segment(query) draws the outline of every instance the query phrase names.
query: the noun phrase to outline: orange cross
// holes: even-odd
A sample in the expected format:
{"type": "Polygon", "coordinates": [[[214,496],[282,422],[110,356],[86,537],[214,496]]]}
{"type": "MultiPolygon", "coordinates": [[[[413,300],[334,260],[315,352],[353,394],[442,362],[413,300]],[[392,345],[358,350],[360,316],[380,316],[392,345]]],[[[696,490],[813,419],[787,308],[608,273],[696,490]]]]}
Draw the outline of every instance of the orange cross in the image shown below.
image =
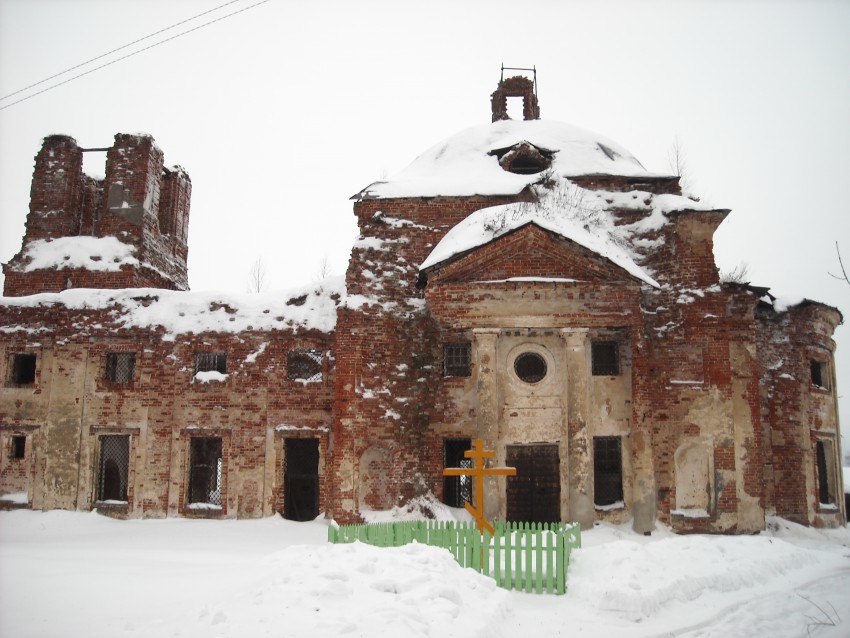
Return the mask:
{"type": "Polygon", "coordinates": [[[476,439],[472,450],[465,451],[464,457],[474,459],[473,468],[447,468],[443,471],[444,476],[456,476],[469,475],[475,477],[475,493],[478,506],[474,508],[469,502],[465,503],[466,510],[472,514],[475,519],[479,532],[483,535],[485,528],[491,535],[495,533],[493,526],[485,520],[483,508],[484,498],[484,476],[512,476],[517,474],[517,470],[513,468],[486,468],[484,464],[484,458],[494,458],[495,452],[491,450],[484,450],[482,439],[476,439]]]}

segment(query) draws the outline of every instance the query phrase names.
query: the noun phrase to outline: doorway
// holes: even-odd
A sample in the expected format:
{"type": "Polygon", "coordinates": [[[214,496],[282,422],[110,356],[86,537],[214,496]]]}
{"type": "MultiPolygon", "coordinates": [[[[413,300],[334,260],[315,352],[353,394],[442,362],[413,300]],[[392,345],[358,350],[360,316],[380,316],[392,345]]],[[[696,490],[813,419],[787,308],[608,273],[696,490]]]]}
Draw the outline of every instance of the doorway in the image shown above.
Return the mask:
{"type": "Polygon", "coordinates": [[[296,521],[309,521],[315,519],[319,513],[319,477],[318,473],[319,455],[319,439],[291,439],[285,439],[284,503],[284,518],[296,521]]]}
{"type": "Polygon", "coordinates": [[[558,444],[532,444],[507,446],[506,453],[506,466],[517,468],[517,475],[507,477],[507,505],[506,520],[514,522],[560,522],[560,464],[558,444]]]}

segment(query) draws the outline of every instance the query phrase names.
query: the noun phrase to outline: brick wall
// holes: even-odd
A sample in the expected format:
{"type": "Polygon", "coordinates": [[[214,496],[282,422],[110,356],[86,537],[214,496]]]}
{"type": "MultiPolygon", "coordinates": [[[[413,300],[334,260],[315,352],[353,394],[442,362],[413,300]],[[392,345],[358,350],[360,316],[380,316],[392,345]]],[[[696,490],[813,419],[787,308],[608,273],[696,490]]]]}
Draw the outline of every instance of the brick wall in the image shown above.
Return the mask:
{"type": "MultiPolygon", "coordinates": [[[[4,434],[24,428],[33,440],[24,463],[29,470],[25,490],[31,490],[31,507],[39,509],[96,507],[98,438],[109,433],[131,436],[131,476],[127,507],[107,507],[114,514],[131,517],[194,514],[186,508],[189,439],[194,436],[217,436],[224,440],[223,508],[213,515],[228,517],[258,517],[282,510],[285,497],[283,478],[283,439],[291,436],[320,439],[320,508],[327,508],[330,493],[328,451],[335,373],[334,357],[324,356],[322,381],[309,384],[287,377],[287,351],[311,347],[330,354],[334,335],[312,331],[250,331],[239,334],[204,333],[165,340],[159,330],[121,329],[109,310],[73,310],[59,306],[40,308],[0,306],[0,325],[26,325],[38,332],[3,333],[0,339],[0,361],[4,382],[0,390],[0,425],[4,434]],[[195,355],[206,350],[227,352],[227,379],[202,383],[194,378],[195,355]],[[37,378],[29,387],[9,387],[9,361],[15,352],[37,354],[37,378]],[[110,352],[135,352],[135,372],[131,383],[110,383],[106,378],[106,359],[110,352]]],[[[0,474],[0,494],[21,491],[20,474],[5,468],[0,474]]]]}

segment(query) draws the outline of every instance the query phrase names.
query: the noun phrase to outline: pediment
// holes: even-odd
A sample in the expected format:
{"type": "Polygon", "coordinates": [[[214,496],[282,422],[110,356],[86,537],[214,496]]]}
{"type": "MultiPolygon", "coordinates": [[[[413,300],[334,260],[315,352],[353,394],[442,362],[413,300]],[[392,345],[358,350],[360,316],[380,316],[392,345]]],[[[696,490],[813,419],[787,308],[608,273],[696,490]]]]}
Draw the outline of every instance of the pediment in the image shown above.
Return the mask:
{"type": "Polygon", "coordinates": [[[533,224],[527,224],[496,238],[491,241],[429,268],[425,271],[430,285],[440,283],[522,281],[561,281],[623,283],[637,281],[634,276],[605,257],[567,238],[533,224]]]}

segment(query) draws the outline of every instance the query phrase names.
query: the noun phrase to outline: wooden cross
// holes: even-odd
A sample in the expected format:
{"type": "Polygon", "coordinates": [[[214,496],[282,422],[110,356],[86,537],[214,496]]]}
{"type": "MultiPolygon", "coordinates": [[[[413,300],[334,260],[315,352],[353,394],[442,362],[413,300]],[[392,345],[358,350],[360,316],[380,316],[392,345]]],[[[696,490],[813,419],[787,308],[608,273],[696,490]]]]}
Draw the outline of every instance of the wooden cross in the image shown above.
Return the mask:
{"type": "Polygon", "coordinates": [[[484,476],[512,476],[517,474],[517,470],[513,468],[485,468],[485,458],[494,458],[495,452],[491,450],[484,450],[482,440],[476,438],[473,449],[464,452],[464,457],[474,459],[472,468],[447,468],[443,471],[444,476],[457,476],[468,475],[475,478],[475,499],[478,504],[475,508],[469,502],[465,503],[465,508],[475,519],[479,532],[483,535],[485,529],[494,535],[494,527],[486,521],[484,515],[484,476]]]}

